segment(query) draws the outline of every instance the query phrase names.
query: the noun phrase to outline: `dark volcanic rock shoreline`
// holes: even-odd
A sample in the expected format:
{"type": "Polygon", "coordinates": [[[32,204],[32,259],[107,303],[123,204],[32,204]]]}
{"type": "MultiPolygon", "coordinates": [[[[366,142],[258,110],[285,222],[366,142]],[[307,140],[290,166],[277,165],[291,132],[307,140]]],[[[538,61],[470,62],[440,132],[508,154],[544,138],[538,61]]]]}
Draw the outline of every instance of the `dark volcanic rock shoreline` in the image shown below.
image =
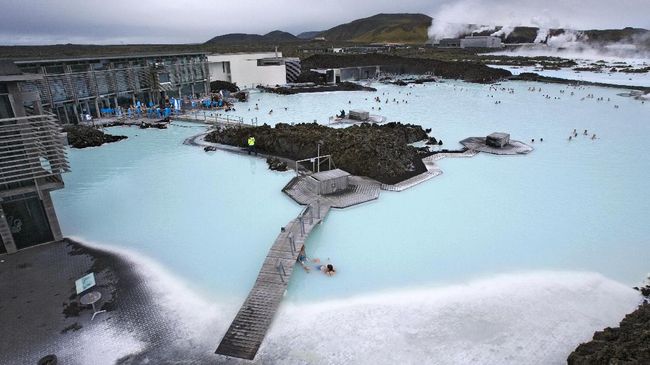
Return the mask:
{"type": "Polygon", "coordinates": [[[258,88],[265,91],[283,95],[289,95],[301,93],[326,92],[335,91],[377,91],[375,88],[363,86],[352,82],[343,82],[335,84],[296,86],[289,87],[287,86],[270,87],[258,86],[258,88]]]}
{"type": "Polygon", "coordinates": [[[99,146],[105,143],[110,143],[119,141],[128,138],[125,136],[117,135],[111,135],[103,132],[93,127],[80,125],[68,125],[63,128],[63,131],[67,133],[68,142],[71,147],[78,148],[83,148],[99,146]]]}
{"type": "Polygon", "coordinates": [[[422,152],[407,144],[426,139],[428,134],[419,126],[399,123],[389,123],[381,125],[367,124],[356,125],[346,128],[333,128],[312,123],[291,125],[280,123],[273,128],[267,125],[257,127],[225,128],[211,132],[205,137],[205,141],[247,148],[248,136],[254,136],[256,140],[256,148],[260,153],[295,160],[317,157],[317,142],[321,141],[320,155],[332,154],[335,166],[355,175],[366,176],[387,184],[394,184],[426,171],[422,158],[422,152]]]}
{"type": "Polygon", "coordinates": [[[645,298],[642,304],[633,312],[627,315],[620,323],[619,327],[613,328],[608,327],[601,331],[597,331],[590,342],[580,344],[569,356],[567,361],[569,365],[614,364],[650,364],[650,302],[650,284],[642,288],[637,288],[645,298]]]}
{"type": "Polygon", "coordinates": [[[301,63],[303,69],[356,67],[361,66],[382,66],[382,71],[397,74],[423,74],[432,73],[443,78],[454,79],[459,79],[470,82],[481,83],[493,83],[511,77],[511,73],[506,70],[489,67],[479,63],[461,61],[451,62],[429,59],[404,57],[380,54],[339,55],[320,54],[305,58],[301,63]]]}
{"type": "Polygon", "coordinates": [[[604,83],[565,79],[561,78],[542,76],[535,73],[528,72],[515,75],[509,78],[510,80],[519,81],[527,81],[562,84],[577,86],[591,86],[626,89],[646,91],[646,92],[650,92],[650,87],[638,86],[625,85],[604,83]]]}

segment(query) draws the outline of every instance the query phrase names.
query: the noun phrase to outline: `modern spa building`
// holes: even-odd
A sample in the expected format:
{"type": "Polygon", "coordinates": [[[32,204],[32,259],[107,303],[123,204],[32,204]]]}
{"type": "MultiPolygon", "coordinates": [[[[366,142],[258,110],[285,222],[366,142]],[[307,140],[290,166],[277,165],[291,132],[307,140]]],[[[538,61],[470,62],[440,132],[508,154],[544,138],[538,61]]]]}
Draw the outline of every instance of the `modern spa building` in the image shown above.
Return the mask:
{"type": "Polygon", "coordinates": [[[27,85],[43,85],[45,76],[41,74],[24,74],[13,62],[0,61],[0,254],[9,253],[35,245],[61,239],[62,235],[50,195],[51,190],[61,189],[64,185],[60,174],[69,171],[64,144],[65,137],[59,131],[59,126],[56,116],[43,110],[39,93],[27,85]]]}
{"type": "Polygon", "coordinates": [[[295,79],[300,72],[300,64],[298,59],[284,59],[281,52],[261,52],[259,53],[238,53],[212,54],[207,56],[209,67],[210,81],[227,81],[235,84],[242,89],[253,88],[259,85],[266,86],[285,85],[290,77],[295,79]]]}
{"type": "Polygon", "coordinates": [[[209,92],[209,74],[206,55],[202,53],[177,53],[175,54],[154,54],[125,56],[22,60],[14,62],[23,73],[42,75],[38,80],[28,80],[23,83],[23,90],[31,92],[39,92],[42,106],[52,111],[62,123],[77,123],[85,116],[100,117],[101,110],[120,106],[124,108],[137,102],[158,104],[169,96],[177,98],[190,95],[205,94],[209,92]]]}
{"type": "Polygon", "coordinates": [[[374,66],[367,66],[351,67],[339,68],[317,69],[311,69],[311,71],[322,75],[326,82],[332,84],[336,84],[341,82],[358,81],[376,78],[382,73],[382,66],[376,65],[374,66]]]}
{"type": "Polygon", "coordinates": [[[299,58],[284,58],[285,62],[286,72],[286,82],[291,83],[296,82],[298,78],[301,73],[301,63],[299,58]]]}

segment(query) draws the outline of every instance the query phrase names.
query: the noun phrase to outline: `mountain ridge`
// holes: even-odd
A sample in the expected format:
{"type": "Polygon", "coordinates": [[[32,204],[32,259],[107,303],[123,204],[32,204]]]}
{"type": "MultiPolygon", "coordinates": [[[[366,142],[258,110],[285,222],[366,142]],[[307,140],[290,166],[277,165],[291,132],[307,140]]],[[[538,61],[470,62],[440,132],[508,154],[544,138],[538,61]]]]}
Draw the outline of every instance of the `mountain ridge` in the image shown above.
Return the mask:
{"type": "MultiPolygon", "coordinates": [[[[428,31],[430,27],[435,20],[425,14],[409,13],[381,13],[372,16],[354,20],[346,23],[337,25],[324,31],[314,31],[302,32],[296,36],[280,30],[275,30],[264,35],[240,33],[233,33],[216,36],[209,40],[204,44],[251,44],[255,43],[272,44],[307,41],[320,37],[332,42],[380,43],[424,44],[430,41],[428,31]]],[[[589,42],[611,43],[622,42],[640,42],[645,45],[650,43],[650,31],[642,28],[625,27],[621,29],[593,29],[574,31],[586,36],[585,40],[589,42]]],[[[528,26],[515,26],[507,33],[500,36],[505,43],[529,43],[534,42],[541,28],[528,26]]],[[[505,28],[501,26],[486,27],[474,24],[459,24],[466,27],[465,31],[461,32],[460,36],[473,34],[480,35],[489,35],[505,28]]],[[[548,29],[548,34],[552,36],[558,35],[572,30],[560,28],[556,29],[548,29]]]]}
{"type": "Polygon", "coordinates": [[[275,30],[263,35],[243,33],[232,33],[216,36],[205,42],[204,44],[227,44],[250,43],[275,43],[292,42],[300,40],[299,38],[290,33],[279,30],[275,30]]]}

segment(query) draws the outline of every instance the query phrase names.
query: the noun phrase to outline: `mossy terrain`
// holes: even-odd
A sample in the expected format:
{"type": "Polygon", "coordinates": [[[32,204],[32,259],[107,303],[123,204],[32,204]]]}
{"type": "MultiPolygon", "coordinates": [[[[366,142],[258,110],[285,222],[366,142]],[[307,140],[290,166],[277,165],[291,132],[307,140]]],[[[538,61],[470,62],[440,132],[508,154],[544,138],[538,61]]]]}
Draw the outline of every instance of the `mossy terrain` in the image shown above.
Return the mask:
{"type": "Polygon", "coordinates": [[[347,41],[364,43],[391,42],[421,44],[425,43],[428,39],[427,31],[431,24],[432,18],[423,14],[379,14],[369,17],[355,20],[349,23],[341,24],[317,35],[331,41],[347,41]]]}
{"type": "Polygon", "coordinates": [[[257,152],[295,160],[317,157],[317,142],[321,141],[320,155],[331,154],[336,166],[354,175],[367,176],[384,183],[395,183],[416,175],[426,170],[418,150],[407,144],[429,138],[427,134],[420,126],[398,123],[389,123],[382,125],[361,124],[345,128],[332,128],[314,123],[292,125],[280,123],[273,127],[265,125],[258,127],[226,128],[211,132],[205,137],[206,141],[246,148],[248,136],[255,136],[257,152]]]}
{"type": "Polygon", "coordinates": [[[126,136],[112,135],[105,133],[93,127],[80,125],[68,125],[63,128],[63,131],[67,133],[68,141],[69,145],[75,148],[82,148],[99,146],[105,143],[111,143],[127,138],[126,136]]]}

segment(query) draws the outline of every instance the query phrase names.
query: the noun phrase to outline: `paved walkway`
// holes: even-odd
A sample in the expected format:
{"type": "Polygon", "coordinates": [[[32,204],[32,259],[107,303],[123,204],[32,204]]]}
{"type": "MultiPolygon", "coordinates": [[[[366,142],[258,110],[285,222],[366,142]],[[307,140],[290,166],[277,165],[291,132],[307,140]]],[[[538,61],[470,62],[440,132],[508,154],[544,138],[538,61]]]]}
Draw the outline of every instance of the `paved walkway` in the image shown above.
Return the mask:
{"type": "MultiPolygon", "coordinates": [[[[0,339],[0,364],[36,364],[39,359],[48,354],[61,352],[57,342],[76,335],[72,332],[85,332],[84,327],[90,324],[91,308],[78,308],[74,281],[93,270],[94,259],[90,255],[79,253],[65,241],[24,249],[14,254],[0,256],[0,339]]],[[[103,296],[98,307],[111,300],[112,284],[107,272],[96,272],[96,281],[102,285],[96,288],[103,296]]],[[[95,324],[106,320],[111,315],[99,314],[93,322],[95,324]]]]}
{"type": "Polygon", "coordinates": [[[395,184],[381,184],[381,189],[388,191],[402,191],[422,183],[438,176],[442,175],[443,171],[435,162],[445,158],[472,157],[479,153],[478,151],[468,150],[462,153],[454,153],[444,152],[435,154],[422,159],[427,171],[423,173],[410,178],[395,184]]]}

